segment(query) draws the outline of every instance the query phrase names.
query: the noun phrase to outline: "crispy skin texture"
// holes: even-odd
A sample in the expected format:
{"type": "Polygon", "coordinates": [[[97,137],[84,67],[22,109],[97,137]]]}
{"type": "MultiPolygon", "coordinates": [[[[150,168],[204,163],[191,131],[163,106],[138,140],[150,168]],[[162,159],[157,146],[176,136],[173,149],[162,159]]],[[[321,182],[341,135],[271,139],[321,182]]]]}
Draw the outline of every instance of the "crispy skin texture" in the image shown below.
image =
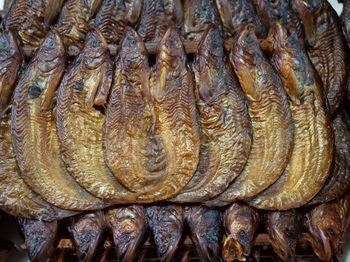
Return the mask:
{"type": "Polygon", "coordinates": [[[259,18],[258,17],[254,7],[251,0],[216,0],[216,3],[220,16],[226,35],[230,37],[235,35],[242,27],[244,25],[248,23],[252,23],[256,25],[256,32],[259,37],[265,36],[265,31],[259,18]]]}
{"type": "Polygon", "coordinates": [[[257,212],[252,208],[247,205],[240,203],[234,203],[225,211],[224,216],[224,225],[227,237],[224,242],[222,249],[222,255],[225,261],[233,261],[237,260],[241,261],[245,261],[247,256],[250,254],[251,247],[259,224],[259,216],[257,212]]]}
{"type": "Polygon", "coordinates": [[[68,171],[82,187],[95,196],[110,202],[117,203],[131,203],[135,201],[135,195],[128,196],[129,192],[117,181],[109,170],[105,162],[104,157],[102,139],[102,131],[105,120],[105,115],[93,107],[94,104],[104,105],[108,95],[112,80],[113,67],[111,62],[107,44],[101,33],[98,29],[92,29],[87,36],[84,48],[74,61],[71,67],[64,76],[59,88],[56,117],[57,131],[62,158],[68,171]]]}
{"type": "Polygon", "coordinates": [[[224,50],[223,40],[220,36],[220,31],[214,27],[210,27],[203,38],[199,46],[199,49],[193,64],[196,85],[195,89],[197,106],[199,113],[199,119],[201,126],[201,141],[200,158],[196,173],[184,188],[172,201],[187,202],[198,202],[207,200],[223,192],[227,187],[242,171],[247,161],[250,152],[252,135],[252,127],[248,112],[246,99],[243,94],[235,77],[228,58],[224,50]]]}
{"type": "Polygon", "coordinates": [[[349,126],[345,123],[350,121],[345,111],[342,111],[337,114],[331,125],[333,130],[335,142],[334,161],[332,171],[330,176],[322,189],[316,196],[309,204],[313,204],[322,203],[328,202],[340,197],[349,189],[350,185],[350,137],[349,126]]]}
{"type": "Polygon", "coordinates": [[[282,260],[287,261],[293,261],[294,256],[298,241],[298,238],[302,228],[303,223],[303,215],[300,211],[296,210],[289,210],[287,211],[270,211],[266,213],[265,223],[265,227],[267,231],[269,239],[274,251],[282,260]]]}
{"type": "Polygon", "coordinates": [[[18,78],[19,73],[22,60],[22,57],[17,44],[16,39],[13,33],[5,30],[0,32],[0,68],[2,69],[0,72],[0,117],[5,116],[9,105],[14,88],[18,78]]]}
{"type": "Polygon", "coordinates": [[[267,50],[272,53],[272,57],[271,62],[281,77],[285,89],[290,99],[290,106],[294,121],[294,145],[292,154],[287,167],[284,173],[275,183],[262,193],[253,199],[249,203],[257,208],[284,210],[300,207],[310,201],[320,190],[323,186],[330,173],[333,156],[333,136],[321,83],[303,47],[295,33],[290,34],[282,28],[281,24],[277,22],[275,26],[271,29],[268,38],[262,45],[267,50]]]}
{"type": "Polygon", "coordinates": [[[58,226],[58,222],[57,220],[50,222],[42,222],[44,221],[25,219],[19,218],[18,222],[22,232],[24,235],[26,248],[28,249],[28,253],[30,261],[35,262],[42,262],[47,261],[52,255],[55,249],[54,243],[57,237],[58,226]]]}
{"type": "Polygon", "coordinates": [[[100,8],[96,15],[96,17],[94,20],[94,24],[102,33],[106,40],[108,44],[119,46],[125,31],[126,26],[134,26],[138,20],[141,12],[142,6],[142,0],[103,0],[100,8]]]}
{"type": "Polygon", "coordinates": [[[243,91],[247,97],[248,105],[248,110],[253,126],[253,139],[251,151],[246,165],[243,171],[223,193],[215,199],[228,202],[238,199],[242,200],[253,196],[261,192],[277,180],[282,174],[289,160],[293,141],[293,122],[286,94],[281,81],[277,74],[269,63],[259,46],[253,27],[247,24],[241,31],[234,40],[230,56],[231,62],[237,75],[243,91]]]}
{"type": "Polygon", "coordinates": [[[140,245],[144,239],[146,231],[146,220],[144,207],[140,205],[133,205],[131,206],[113,208],[105,212],[106,219],[108,224],[111,229],[113,234],[113,238],[115,246],[116,254],[119,260],[128,262],[131,261],[135,261],[138,249],[140,245]]]}
{"type": "Polygon", "coordinates": [[[183,215],[183,210],[182,206],[178,205],[166,205],[162,206],[158,205],[153,205],[146,208],[146,210],[148,225],[152,233],[153,240],[155,243],[160,260],[166,262],[170,262],[174,256],[178,247],[180,241],[182,237],[184,220],[183,215]]]}
{"type": "Polygon", "coordinates": [[[293,0],[294,5],[296,8],[303,23],[305,32],[305,37],[307,45],[307,49],[310,59],[321,79],[328,99],[330,111],[332,115],[335,113],[340,106],[345,93],[347,78],[347,65],[348,53],[339,18],[337,14],[327,0],[293,0]]]}
{"type": "Polygon", "coordinates": [[[180,191],[192,177],[198,164],[200,143],[198,121],[197,123],[191,72],[187,64],[184,50],[179,36],[175,28],[170,28],[159,45],[158,58],[152,81],[151,91],[148,79],[150,71],[148,66],[146,50],[140,38],[135,31],[130,28],[127,32],[122,44],[121,50],[117,59],[111,95],[107,110],[106,123],[104,129],[104,144],[105,154],[108,166],[121,183],[132,191],[140,194],[136,201],[141,202],[151,202],[171,197],[180,191]]]}
{"type": "Polygon", "coordinates": [[[46,38],[43,42],[36,55],[31,61],[22,75],[18,85],[15,90],[11,125],[12,141],[17,161],[21,172],[21,176],[31,189],[48,202],[62,208],[74,210],[82,210],[95,209],[103,206],[102,202],[88,193],[80,187],[66,171],[63,162],[61,161],[54,117],[52,109],[55,96],[55,92],[64,70],[65,62],[65,54],[63,44],[57,32],[54,30],[49,32],[46,38]]]}
{"type": "Polygon", "coordinates": [[[194,244],[196,250],[199,257],[200,261],[220,261],[220,247],[222,238],[221,219],[221,215],[219,211],[214,209],[210,209],[206,207],[202,206],[187,206],[184,210],[184,217],[190,232],[189,234],[191,239],[194,244]]]}
{"type": "Polygon", "coordinates": [[[193,41],[200,41],[204,35],[210,25],[214,25],[223,35],[223,29],[218,10],[215,4],[215,1],[209,0],[184,0],[184,27],[185,39],[193,41]]]}
{"type": "Polygon", "coordinates": [[[144,42],[157,42],[161,40],[166,32],[169,26],[176,25],[180,29],[182,25],[183,21],[183,9],[181,0],[144,0],[143,6],[140,19],[139,25],[137,30],[141,38],[144,42]]]}
{"type": "Polygon", "coordinates": [[[26,56],[33,56],[43,40],[48,30],[44,22],[44,15],[45,9],[44,0],[15,0],[11,6],[4,23],[5,28],[16,33],[17,33],[23,44],[23,50],[26,56]]]}
{"type": "Polygon", "coordinates": [[[100,241],[105,228],[105,222],[102,210],[96,212],[74,217],[72,223],[69,228],[69,230],[71,233],[79,260],[79,261],[84,262],[94,261],[94,256],[96,252],[97,246],[100,241]]]}

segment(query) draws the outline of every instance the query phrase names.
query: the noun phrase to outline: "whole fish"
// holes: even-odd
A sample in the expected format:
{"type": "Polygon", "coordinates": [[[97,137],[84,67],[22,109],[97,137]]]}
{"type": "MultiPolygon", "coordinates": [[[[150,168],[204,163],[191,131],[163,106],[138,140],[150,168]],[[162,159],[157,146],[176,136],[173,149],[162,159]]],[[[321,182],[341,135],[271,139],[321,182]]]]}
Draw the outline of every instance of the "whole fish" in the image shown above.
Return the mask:
{"type": "Polygon", "coordinates": [[[332,7],[327,0],[293,0],[294,5],[299,14],[304,26],[306,44],[309,57],[312,63],[321,79],[328,99],[330,111],[332,116],[340,106],[344,96],[347,80],[347,69],[348,53],[339,18],[336,12],[332,7]]]}
{"type": "Polygon", "coordinates": [[[131,205],[133,206],[119,207],[113,208],[109,210],[105,213],[106,219],[110,228],[111,228],[113,234],[113,238],[115,246],[116,254],[119,260],[128,262],[135,261],[137,254],[138,249],[140,245],[144,239],[146,232],[146,221],[145,210],[143,206],[139,205],[131,205]]]}
{"type": "Polygon", "coordinates": [[[186,202],[197,202],[207,200],[223,192],[227,187],[242,171],[248,159],[251,145],[252,135],[252,127],[248,113],[246,98],[244,97],[224,49],[224,44],[218,29],[211,25],[200,42],[197,53],[192,66],[195,76],[195,80],[196,84],[195,89],[197,106],[199,113],[199,121],[201,125],[201,145],[199,163],[196,172],[190,181],[171,201],[186,202]]]}
{"type": "Polygon", "coordinates": [[[254,240],[259,223],[259,215],[257,211],[245,204],[239,203],[234,203],[225,210],[224,217],[224,226],[227,236],[222,247],[222,257],[228,262],[237,260],[242,261],[246,261],[246,257],[250,254],[250,252],[252,245],[252,241],[254,240]]]}
{"type": "Polygon", "coordinates": [[[149,227],[152,233],[153,239],[155,243],[159,257],[161,262],[170,262],[175,255],[180,241],[182,237],[184,222],[183,214],[183,210],[182,206],[178,205],[166,205],[162,206],[158,205],[153,205],[146,208],[147,218],[149,227]]]}
{"type": "Polygon", "coordinates": [[[61,159],[59,149],[53,110],[53,104],[55,97],[55,92],[64,71],[65,63],[65,52],[62,40],[54,29],[47,34],[36,55],[31,61],[23,73],[15,90],[12,112],[11,128],[12,142],[18,165],[21,171],[21,176],[33,191],[38,194],[45,200],[50,203],[61,208],[76,210],[87,210],[103,207],[103,203],[98,199],[89,194],[79,186],[67,172],[61,159]]]}
{"type": "Polygon", "coordinates": [[[306,53],[295,32],[290,32],[283,28],[279,22],[276,22],[275,26],[271,28],[268,38],[261,43],[264,50],[268,51],[272,54],[271,62],[278,72],[282,80],[285,89],[290,99],[290,107],[292,112],[294,123],[294,145],[292,154],[287,167],[283,175],[272,186],[248,202],[257,208],[285,210],[300,207],[304,205],[312,199],[321,189],[330,174],[333,156],[333,136],[321,83],[306,53]]]}
{"type": "Polygon", "coordinates": [[[259,45],[254,26],[249,24],[242,28],[233,41],[230,57],[232,64],[248,102],[248,111],[251,118],[253,129],[252,147],[250,153],[247,164],[242,172],[230,185],[223,193],[215,199],[228,202],[238,199],[242,200],[256,195],[268,187],[280,177],[285,169],[289,160],[293,142],[293,121],[286,94],[281,81],[279,77],[266,58],[259,45]]]}
{"type": "Polygon", "coordinates": [[[144,0],[143,6],[138,27],[138,32],[141,38],[145,42],[157,42],[161,40],[168,29],[168,27],[172,25],[176,25],[180,30],[183,23],[183,9],[181,0],[144,0]]]}
{"type": "Polygon", "coordinates": [[[154,72],[151,88],[149,80],[150,70],[147,59],[147,54],[143,42],[134,30],[129,28],[126,32],[119,54],[116,60],[116,67],[111,94],[107,109],[106,121],[104,129],[104,146],[107,163],[109,167],[119,181],[132,192],[139,193],[138,202],[152,202],[170,197],[176,194],[186,185],[193,175],[197,167],[199,156],[199,129],[197,120],[191,72],[187,63],[184,49],[176,29],[172,26],[164,36],[159,45],[158,58],[154,72]]]}

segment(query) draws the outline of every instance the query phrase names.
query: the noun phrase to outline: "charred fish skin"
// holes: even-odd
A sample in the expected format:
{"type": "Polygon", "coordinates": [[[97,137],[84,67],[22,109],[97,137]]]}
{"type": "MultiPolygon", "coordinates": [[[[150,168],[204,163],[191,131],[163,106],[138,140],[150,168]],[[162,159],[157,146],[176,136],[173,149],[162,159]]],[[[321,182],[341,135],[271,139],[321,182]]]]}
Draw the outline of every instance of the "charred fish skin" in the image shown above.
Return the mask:
{"type": "Polygon", "coordinates": [[[263,48],[272,53],[271,62],[278,72],[281,77],[285,89],[290,99],[290,106],[294,121],[294,145],[292,154],[287,167],[284,173],[273,185],[257,196],[249,201],[249,204],[255,207],[265,209],[270,209],[285,210],[302,206],[308,202],[320,191],[329,175],[331,170],[333,155],[333,134],[331,128],[324,95],[323,94],[322,85],[310,61],[304,48],[298,39],[296,34],[283,29],[280,23],[276,21],[276,25],[271,30],[267,39],[262,44],[263,48]]]}
{"type": "Polygon", "coordinates": [[[145,210],[142,205],[132,205],[130,206],[113,208],[107,211],[105,215],[109,226],[111,228],[117,256],[121,261],[134,261],[137,255],[137,251],[140,245],[144,239],[146,232],[146,221],[145,210]]]}
{"type": "Polygon", "coordinates": [[[152,233],[153,239],[155,243],[160,260],[166,262],[170,262],[174,256],[177,249],[180,241],[182,237],[184,222],[183,211],[183,207],[179,205],[153,205],[146,208],[146,210],[148,225],[152,233]]]}
{"type": "Polygon", "coordinates": [[[138,20],[142,9],[143,0],[103,0],[100,8],[96,15],[96,17],[94,20],[94,26],[100,30],[105,38],[108,44],[111,45],[119,46],[127,26],[134,26],[138,20]]]}
{"type": "Polygon", "coordinates": [[[267,231],[270,242],[271,243],[275,253],[284,261],[292,261],[294,257],[299,235],[301,231],[303,223],[303,216],[301,212],[296,210],[290,210],[286,211],[275,211],[267,212],[265,222],[265,227],[267,231]]]}
{"type": "Polygon", "coordinates": [[[168,29],[172,25],[176,25],[180,30],[183,22],[183,8],[181,0],[144,0],[143,6],[137,31],[144,42],[156,42],[160,41],[168,29]]]}
{"type": "Polygon", "coordinates": [[[184,213],[185,221],[189,228],[190,233],[190,237],[196,249],[198,255],[201,261],[215,261],[219,260],[220,256],[220,246],[222,237],[221,220],[221,215],[219,211],[214,209],[210,209],[206,207],[202,206],[186,206],[184,209],[184,213]]]}
{"type": "Polygon", "coordinates": [[[198,52],[192,65],[195,77],[195,89],[197,106],[199,113],[199,121],[201,125],[201,145],[199,162],[196,173],[185,187],[170,201],[185,202],[198,202],[210,199],[223,192],[226,188],[242,171],[248,159],[251,146],[252,134],[252,127],[248,113],[246,98],[244,96],[235,77],[228,58],[224,50],[224,43],[219,30],[212,25],[205,34],[199,45],[198,52]]]}
{"type": "Polygon", "coordinates": [[[221,195],[218,196],[214,199],[229,202],[236,200],[243,200],[254,196],[268,187],[280,177],[285,169],[289,160],[293,141],[293,121],[286,94],[283,88],[281,80],[268,61],[260,48],[253,25],[246,25],[236,37],[231,50],[230,59],[232,64],[248,102],[248,112],[252,121],[253,131],[252,147],[250,153],[246,166],[242,172],[221,195]]]}
{"type": "Polygon", "coordinates": [[[218,9],[223,26],[225,32],[227,36],[231,37],[235,35],[241,29],[243,25],[250,23],[256,24],[256,32],[258,37],[264,37],[266,33],[259,18],[253,5],[251,0],[216,0],[216,4],[218,9]]]}
{"type": "Polygon", "coordinates": [[[57,237],[58,226],[58,222],[57,220],[50,222],[45,222],[38,220],[34,220],[18,218],[17,220],[25,239],[25,243],[27,248],[30,261],[36,262],[40,262],[49,260],[53,253],[55,249],[54,243],[57,237]]]}
{"type": "Polygon", "coordinates": [[[102,211],[97,211],[92,213],[88,213],[80,216],[76,216],[72,219],[72,223],[69,228],[75,245],[79,260],[83,262],[94,261],[94,257],[96,250],[106,226],[103,213],[102,211]]]}
{"type": "Polygon", "coordinates": [[[244,261],[247,259],[245,257],[249,255],[251,248],[259,223],[259,215],[257,211],[245,204],[241,203],[234,203],[225,210],[224,217],[224,225],[227,237],[224,242],[222,249],[222,254],[223,258],[227,261],[233,261],[235,260],[244,261]]]}
{"type": "Polygon", "coordinates": [[[59,87],[56,111],[57,132],[60,148],[61,156],[70,175],[86,190],[93,195],[108,202],[115,203],[132,203],[135,199],[114,177],[106,165],[103,151],[102,132],[106,117],[103,113],[93,107],[95,105],[105,105],[112,82],[113,66],[110,57],[107,44],[99,29],[91,29],[87,35],[87,39],[82,50],[65,74],[59,87]]]}
{"type": "Polygon", "coordinates": [[[57,32],[53,29],[47,35],[36,55],[31,61],[23,73],[19,82],[15,90],[14,99],[14,103],[12,109],[11,130],[13,147],[19,167],[21,171],[21,176],[31,189],[45,200],[50,203],[58,207],[73,210],[83,210],[94,209],[103,207],[103,203],[98,199],[89,194],[78,185],[66,171],[63,162],[60,157],[56,128],[52,110],[52,106],[56,89],[63,74],[65,65],[65,53],[63,44],[57,32]]]}
{"type": "Polygon", "coordinates": [[[321,79],[327,96],[331,115],[334,115],[340,106],[344,96],[347,80],[347,69],[348,53],[346,45],[338,15],[329,3],[325,0],[293,0],[294,7],[298,12],[304,26],[306,44],[309,57],[321,79]]]}

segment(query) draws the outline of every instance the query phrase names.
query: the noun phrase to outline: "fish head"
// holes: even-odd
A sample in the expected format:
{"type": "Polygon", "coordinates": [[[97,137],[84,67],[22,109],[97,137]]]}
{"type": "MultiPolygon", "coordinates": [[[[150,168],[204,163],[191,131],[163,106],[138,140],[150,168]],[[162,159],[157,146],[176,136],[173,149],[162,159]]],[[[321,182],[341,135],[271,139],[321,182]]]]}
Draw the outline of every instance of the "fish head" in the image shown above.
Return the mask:
{"type": "Polygon", "coordinates": [[[202,38],[198,46],[198,54],[205,57],[209,59],[215,63],[221,63],[225,54],[224,47],[224,42],[219,29],[213,25],[210,25],[206,31],[206,32],[202,38]]]}
{"type": "Polygon", "coordinates": [[[288,5],[289,0],[253,0],[253,3],[264,27],[268,29],[269,28],[273,25],[274,21],[279,21],[284,18],[283,17],[289,10],[289,3],[288,5]]]}
{"type": "Polygon", "coordinates": [[[13,59],[13,58],[20,62],[21,60],[21,54],[18,47],[17,41],[14,35],[11,31],[5,31],[5,30],[0,32],[0,63],[4,62],[6,63],[9,59],[13,59]]]}

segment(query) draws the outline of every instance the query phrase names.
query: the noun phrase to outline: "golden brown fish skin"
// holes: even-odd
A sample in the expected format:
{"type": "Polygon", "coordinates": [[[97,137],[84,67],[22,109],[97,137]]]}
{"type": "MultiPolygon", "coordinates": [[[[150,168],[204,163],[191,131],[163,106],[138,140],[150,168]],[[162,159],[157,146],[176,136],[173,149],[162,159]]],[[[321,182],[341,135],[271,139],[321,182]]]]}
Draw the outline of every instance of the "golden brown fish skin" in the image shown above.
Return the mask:
{"type": "Polygon", "coordinates": [[[253,5],[251,0],[216,0],[216,3],[220,16],[226,35],[230,37],[235,35],[242,27],[244,25],[248,23],[252,23],[256,25],[256,33],[258,37],[262,37],[266,34],[264,29],[253,5]]]}
{"type": "Polygon", "coordinates": [[[346,45],[338,15],[329,3],[325,0],[293,0],[293,3],[299,14],[304,26],[308,55],[317,72],[321,78],[328,100],[331,114],[333,115],[340,106],[344,96],[347,80],[347,69],[348,53],[346,45]]]}
{"type": "Polygon", "coordinates": [[[146,232],[146,223],[145,210],[143,206],[139,205],[130,205],[132,206],[120,207],[113,208],[105,212],[106,219],[110,228],[111,228],[113,234],[113,238],[117,256],[120,261],[124,261],[128,262],[135,261],[138,249],[140,245],[144,239],[146,232]]]}
{"type": "Polygon", "coordinates": [[[62,6],[66,0],[44,0],[45,11],[44,12],[44,21],[46,25],[48,25],[53,24],[56,19],[58,16],[61,10],[62,6]]]}
{"type": "Polygon", "coordinates": [[[76,250],[79,261],[84,262],[94,261],[95,257],[96,250],[106,226],[104,218],[104,215],[102,211],[96,211],[96,212],[84,214],[82,215],[73,217],[69,230],[73,238],[74,245],[76,248],[76,250]]]}
{"type": "Polygon", "coordinates": [[[137,30],[141,38],[145,42],[157,42],[161,40],[168,29],[168,27],[172,25],[176,25],[180,29],[183,23],[183,8],[181,0],[144,0],[143,6],[140,18],[140,21],[137,30]]]}
{"type": "Polygon", "coordinates": [[[275,252],[282,260],[287,261],[292,261],[294,257],[299,235],[301,231],[303,223],[303,215],[300,211],[296,210],[290,210],[286,211],[272,211],[266,213],[265,223],[265,227],[267,231],[270,242],[275,252]]]}
{"type": "Polygon", "coordinates": [[[195,89],[197,106],[199,113],[199,121],[201,125],[201,145],[200,158],[196,173],[185,187],[170,201],[185,202],[198,202],[210,199],[223,192],[227,187],[242,171],[248,159],[251,146],[252,132],[252,127],[248,113],[246,98],[244,96],[235,77],[229,60],[225,52],[223,40],[220,35],[220,31],[212,25],[208,29],[199,45],[199,49],[192,66],[195,76],[195,89]]]}
{"type": "Polygon", "coordinates": [[[201,261],[219,261],[220,257],[220,247],[222,238],[221,219],[221,215],[218,210],[212,209],[202,206],[197,205],[195,206],[186,206],[184,209],[184,218],[186,222],[189,229],[189,235],[195,247],[200,260],[201,261]]]}
{"type": "Polygon", "coordinates": [[[4,23],[5,28],[17,34],[21,40],[23,44],[23,51],[26,56],[33,56],[43,40],[48,30],[44,22],[44,15],[45,11],[44,0],[15,0],[11,6],[4,23]]]}
{"type": "Polygon", "coordinates": [[[259,224],[259,215],[257,211],[245,204],[241,203],[233,203],[226,210],[224,214],[224,225],[227,237],[224,242],[222,249],[222,256],[225,261],[235,261],[233,260],[245,261],[247,256],[250,254],[251,247],[259,224]]]}
{"type": "Polygon", "coordinates": [[[283,88],[282,82],[277,74],[269,63],[259,46],[258,40],[255,34],[255,28],[251,25],[246,25],[236,37],[231,50],[230,59],[232,64],[248,102],[248,112],[252,121],[253,131],[253,139],[252,146],[246,166],[242,172],[230,185],[224,192],[214,199],[228,202],[245,199],[252,197],[264,190],[277,180],[282,174],[289,160],[293,141],[293,122],[286,94],[283,88]]]}
{"type": "Polygon", "coordinates": [[[63,74],[65,63],[65,53],[63,44],[57,32],[53,29],[47,35],[36,55],[31,61],[23,73],[19,82],[15,90],[11,124],[12,141],[14,150],[19,167],[21,171],[21,176],[33,191],[38,194],[46,201],[58,207],[73,210],[84,210],[95,209],[103,207],[103,203],[98,199],[89,194],[79,186],[67,172],[60,157],[55,121],[52,109],[54,101],[56,89],[63,74]]]}
{"type": "Polygon", "coordinates": [[[156,246],[160,261],[165,262],[170,262],[174,256],[178,247],[180,241],[182,237],[183,231],[184,222],[183,211],[183,207],[179,205],[153,205],[146,208],[146,210],[148,225],[152,233],[153,240],[156,246]]]}
{"type": "Polygon", "coordinates": [[[223,29],[218,10],[215,4],[215,1],[209,0],[184,0],[184,29],[185,39],[192,41],[200,41],[204,35],[210,25],[214,25],[220,32],[223,37],[223,29]]]}
{"type": "Polygon", "coordinates": [[[255,207],[265,209],[270,209],[285,210],[302,206],[308,202],[320,191],[329,175],[331,170],[333,155],[333,148],[334,142],[325,100],[321,83],[310,61],[304,48],[295,33],[283,29],[280,23],[278,21],[275,26],[271,28],[268,38],[261,43],[264,49],[272,54],[271,62],[281,77],[284,87],[289,97],[294,123],[294,145],[292,154],[287,167],[283,175],[271,186],[263,192],[249,201],[249,204],[255,207]]]}
{"type": "Polygon", "coordinates": [[[52,255],[55,249],[55,241],[57,237],[58,226],[58,222],[57,220],[50,222],[42,222],[44,221],[25,219],[19,218],[17,220],[25,239],[25,243],[30,261],[35,262],[41,262],[48,261],[52,255]]]}
{"type": "Polygon", "coordinates": [[[105,38],[108,44],[112,45],[119,46],[124,35],[125,30],[126,26],[134,26],[138,20],[142,9],[143,0],[103,0],[100,8],[96,15],[96,17],[94,20],[94,26],[100,30],[105,38]]]}

